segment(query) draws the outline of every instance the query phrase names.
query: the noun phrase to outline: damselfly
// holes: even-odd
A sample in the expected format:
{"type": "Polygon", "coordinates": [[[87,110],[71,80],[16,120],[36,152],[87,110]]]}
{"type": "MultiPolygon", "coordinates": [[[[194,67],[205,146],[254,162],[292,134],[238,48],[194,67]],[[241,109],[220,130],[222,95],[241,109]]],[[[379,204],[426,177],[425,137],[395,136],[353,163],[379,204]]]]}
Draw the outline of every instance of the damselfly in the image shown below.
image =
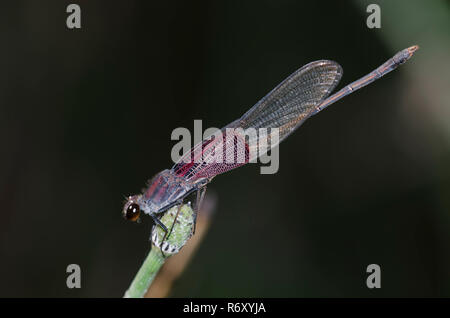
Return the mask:
{"type": "Polygon", "coordinates": [[[198,211],[204,197],[207,185],[215,176],[244,165],[262,154],[254,150],[255,146],[262,141],[266,142],[270,141],[270,148],[274,147],[300,126],[307,119],[347,95],[373,82],[399,66],[408,60],[419,47],[412,46],[397,53],[390,59],[369,74],[343,88],[333,95],[329,96],[340,80],[343,72],[341,66],[335,62],[327,60],[321,60],[310,63],[297,70],[282,82],[263,98],[240,118],[221,129],[221,134],[201,142],[195,146],[186,154],[169,170],[164,170],[153,177],[142,194],[129,196],[123,208],[123,214],[126,219],[134,221],[138,220],[141,211],[150,216],[155,224],[159,225],[165,232],[164,240],[171,231],[160,220],[160,216],[171,207],[182,204],[184,199],[191,194],[196,194],[196,202],[194,210],[198,211]],[[271,135],[264,135],[265,141],[259,134],[250,138],[241,132],[249,128],[260,129],[277,129],[277,139],[274,143],[271,135]],[[223,160],[224,157],[233,158],[233,160],[223,160]]]}

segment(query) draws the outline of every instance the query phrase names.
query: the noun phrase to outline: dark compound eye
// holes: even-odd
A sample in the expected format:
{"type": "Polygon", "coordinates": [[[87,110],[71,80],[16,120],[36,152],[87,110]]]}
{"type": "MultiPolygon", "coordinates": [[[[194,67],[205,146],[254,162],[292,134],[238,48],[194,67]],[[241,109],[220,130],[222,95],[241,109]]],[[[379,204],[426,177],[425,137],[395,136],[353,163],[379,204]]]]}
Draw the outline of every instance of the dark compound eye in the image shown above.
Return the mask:
{"type": "Polygon", "coordinates": [[[139,218],[140,212],[140,208],[138,204],[134,203],[133,203],[129,205],[124,216],[128,220],[135,221],[139,218]]]}

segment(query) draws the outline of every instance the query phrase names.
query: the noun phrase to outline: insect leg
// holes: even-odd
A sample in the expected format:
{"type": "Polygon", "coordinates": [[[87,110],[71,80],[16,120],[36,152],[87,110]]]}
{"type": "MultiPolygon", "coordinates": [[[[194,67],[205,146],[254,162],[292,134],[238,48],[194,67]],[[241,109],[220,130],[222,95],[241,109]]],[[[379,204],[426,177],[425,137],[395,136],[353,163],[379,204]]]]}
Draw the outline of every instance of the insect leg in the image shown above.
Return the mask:
{"type": "Polygon", "coordinates": [[[168,239],[170,235],[177,220],[179,214],[181,210],[182,202],[179,202],[179,204],[177,208],[177,212],[174,220],[170,229],[170,231],[167,231],[167,227],[165,233],[161,242],[160,249],[162,253],[162,254],[165,258],[165,255],[163,249],[163,244],[167,237],[167,239],[168,239]]]}
{"type": "Polygon", "coordinates": [[[169,232],[167,236],[168,239],[170,235],[176,222],[178,217],[181,210],[182,204],[180,203],[177,208],[177,212],[171,227],[169,232]]]}
{"type": "Polygon", "coordinates": [[[159,225],[166,234],[168,231],[167,227],[162,223],[156,215],[151,214],[150,216],[151,216],[155,224],[159,225]]]}
{"type": "Polygon", "coordinates": [[[164,257],[165,257],[165,255],[162,249],[163,243],[167,235],[168,231],[167,227],[162,223],[156,215],[151,214],[151,216],[155,224],[156,225],[161,227],[161,228],[165,233],[163,238],[160,244],[160,249],[164,257]]]}
{"type": "Polygon", "coordinates": [[[197,215],[197,214],[200,210],[201,209],[204,198],[204,196],[206,192],[207,186],[205,185],[197,191],[196,204],[195,208],[194,209],[194,219],[193,234],[195,234],[197,215]]]}

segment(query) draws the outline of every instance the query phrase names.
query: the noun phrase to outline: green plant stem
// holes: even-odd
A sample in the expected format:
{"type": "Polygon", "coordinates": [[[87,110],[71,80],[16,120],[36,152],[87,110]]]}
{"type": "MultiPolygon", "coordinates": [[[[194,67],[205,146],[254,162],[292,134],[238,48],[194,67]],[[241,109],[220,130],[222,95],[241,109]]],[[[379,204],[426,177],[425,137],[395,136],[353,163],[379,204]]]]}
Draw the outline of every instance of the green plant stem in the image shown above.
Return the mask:
{"type": "Polygon", "coordinates": [[[180,207],[176,206],[168,210],[162,217],[160,221],[170,229],[173,224],[173,228],[168,237],[163,240],[165,234],[163,230],[158,226],[153,227],[152,234],[152,247],[149,253],[123,298],[142,298],[145,294],[153,281],[156,275],[164,263],[166,258],[177,253],[185,244],[192,235],[194,220],[194,212],[189,203],[185,204],[180,207]],[[161,244],[164,252],[164,255],[161,250],[161,244]]]}
{"type": "Polygon", "coordinates": [[[144,261],[142,265],[124,296],[126,298],[143,298],[153,280],[165,261],[165,259],[160,250],[153,245],[151,250],[144,261]]]}

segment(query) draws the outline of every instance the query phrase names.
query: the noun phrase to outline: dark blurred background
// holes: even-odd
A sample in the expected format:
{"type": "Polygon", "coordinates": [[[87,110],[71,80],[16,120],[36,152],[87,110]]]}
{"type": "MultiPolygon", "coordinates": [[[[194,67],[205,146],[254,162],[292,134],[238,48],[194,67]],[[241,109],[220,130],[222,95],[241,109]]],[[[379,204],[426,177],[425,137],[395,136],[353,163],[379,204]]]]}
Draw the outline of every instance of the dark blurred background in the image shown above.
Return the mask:
{"type": "Polygon", "coordinates": [[[0,297],[122,297],[149,249],[150,224],[147,218],[140,224],[127,223],[121,216],[123,196],[138,193],[150,177],[171,165],[171,131],[178,126],[193,129],[193,119],[203,119],[203,127],[221,127],[236,119],[294,70],[311,61],[332,58],[345,68],[339,88],[373,70],[398,51],[417,43],[421,48],[410,61],[382,79],[340,101],[308,121],[280,146],[280,171],[273,175],[260,175],[258,165],[248,165],[216,178],[209,188],[219,196],[213,224],[191,263],[174,287],[172,297],[262,296],[273,297],[333,297],[450,296],[450,78],[449,1],[377,1],[381,8],[381,30],[366,27],[368,1],[76,1],[81,7],[82,29],[69,30],[66,25],[68,1],[10,1],[0,4],[0,297]],[[66,266],[72,263],[82,266],[82,289],[66,288],[66,266]],[[367,265],[380,264],[382,289],[371,290],[366,287],[367,265]]]}

